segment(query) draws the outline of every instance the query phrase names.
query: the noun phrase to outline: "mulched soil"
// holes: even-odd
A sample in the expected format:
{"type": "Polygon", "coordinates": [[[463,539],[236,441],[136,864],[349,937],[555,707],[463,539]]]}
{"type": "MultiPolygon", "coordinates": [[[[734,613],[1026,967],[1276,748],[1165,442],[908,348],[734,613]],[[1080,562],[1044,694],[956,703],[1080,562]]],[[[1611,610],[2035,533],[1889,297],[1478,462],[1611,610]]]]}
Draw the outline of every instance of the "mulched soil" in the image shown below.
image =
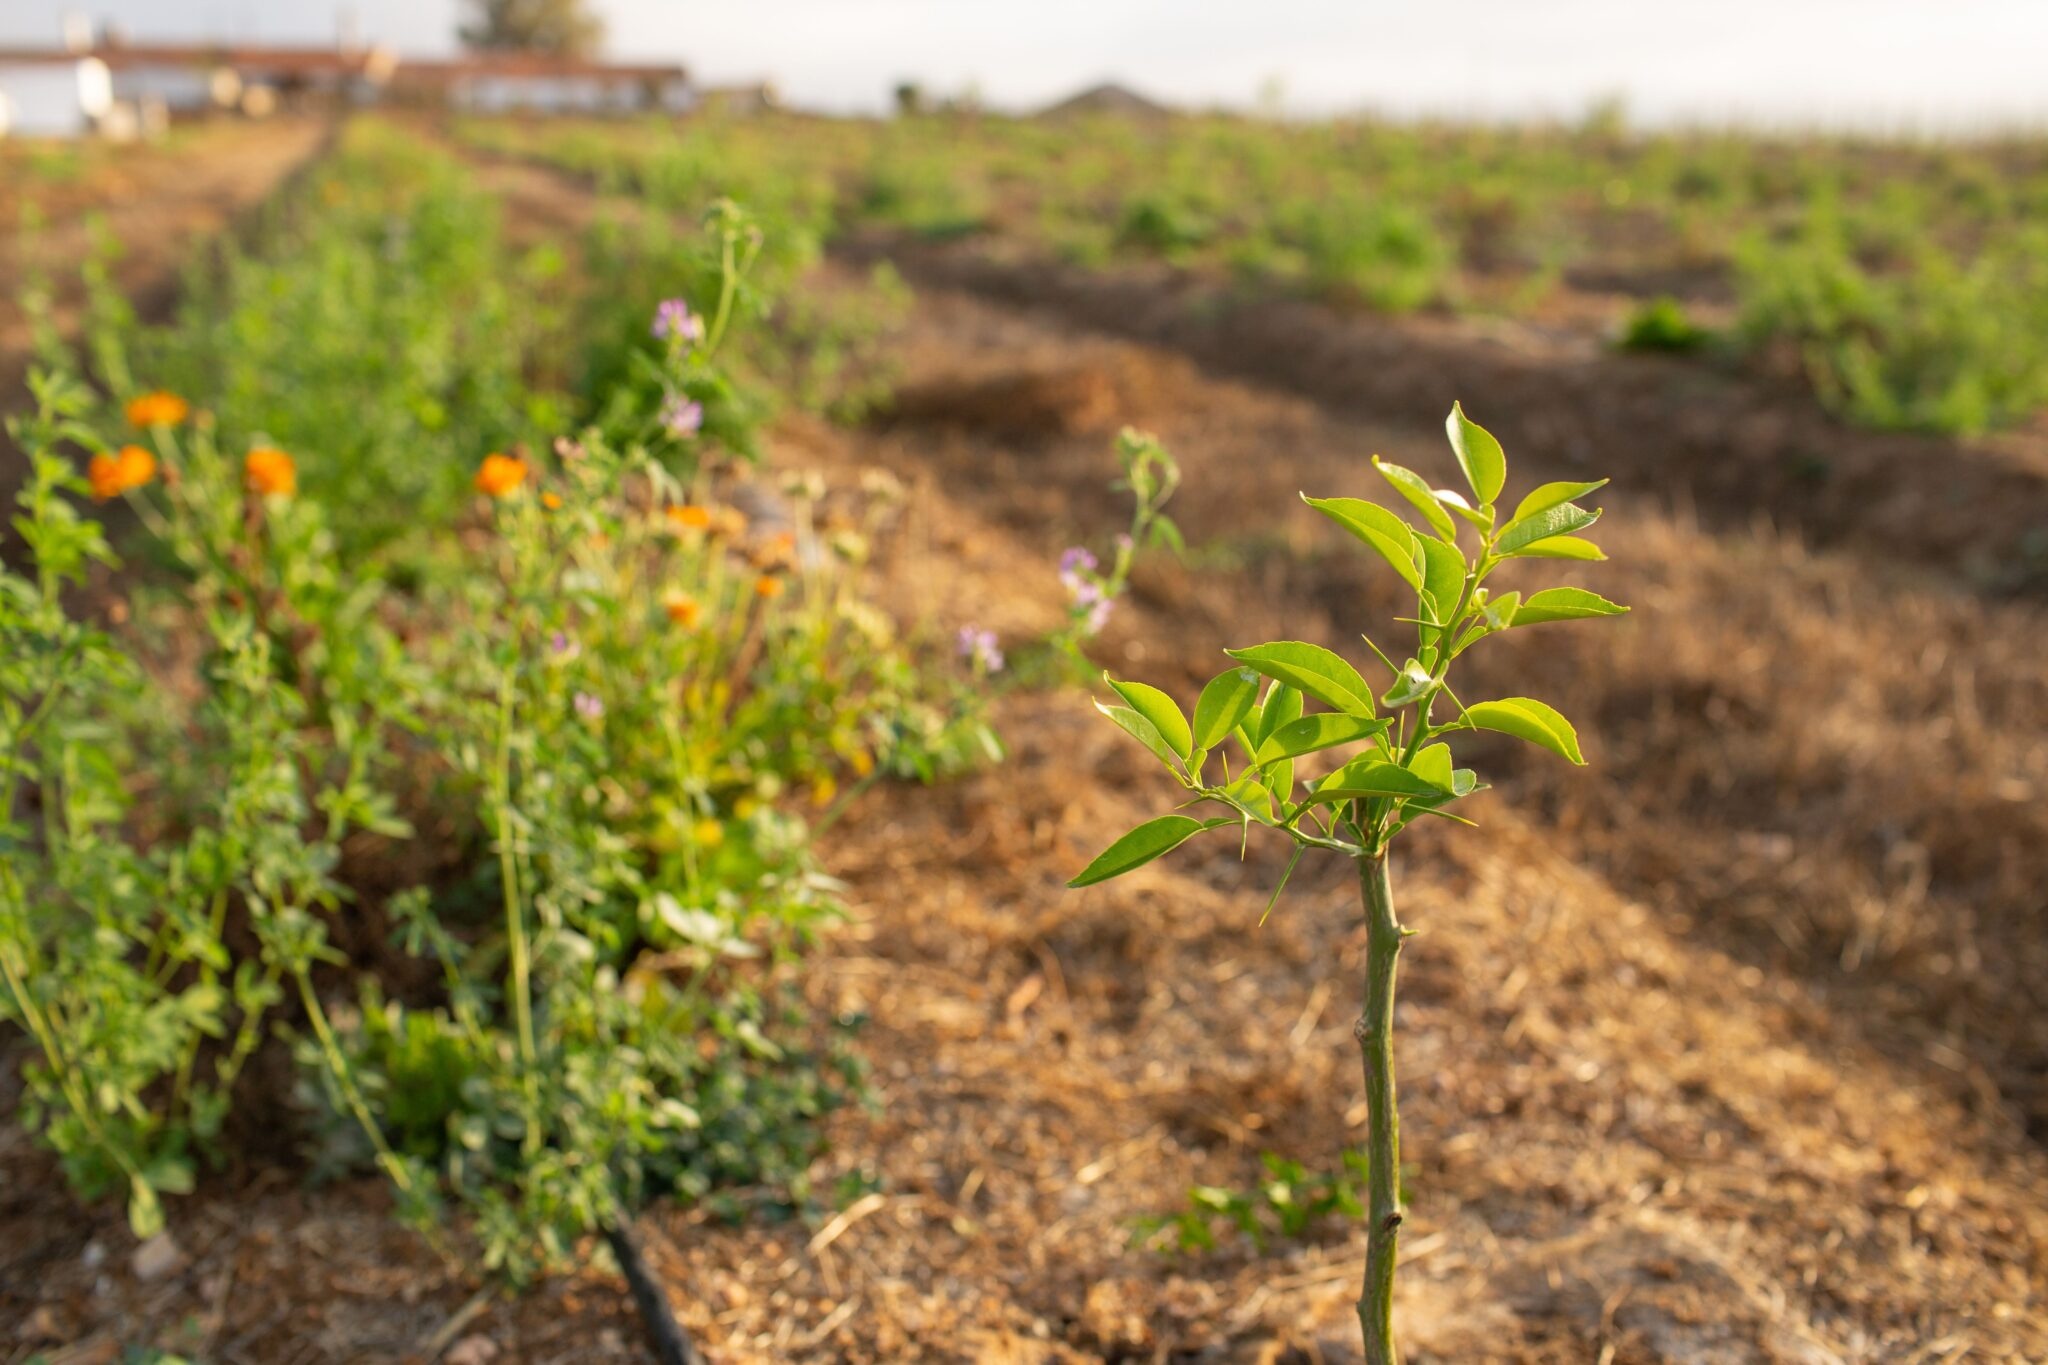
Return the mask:
{"type": "MultiPolygon", "coordinates": [[[[2037,601],[1988,594],[1962,543],[1931,532],[1886,554],[1887,510],[1830,493],[1746,503],[1670,437],[1707,409],[1679,405],[1621,439],[1674,378],[1606,357],[1516,379],[1482,337],[1460,352],[1441,326],[1319,317],[1308,337],[1351,349],[1354,392],[1261,381],[1282,359],[1227,356],[1172,292],[1136,293],[1113,338],[1077,325],[1071,279],[1031,292],[961,272],[985,297],[939,287],[937,268],[908,262],[925,289],[895,349],[907,400],[859,431],[786,421],[770,457],[845,484],[881,465],[912,486],[906,529],[882,550],[882,601],[907,623],[991,625],[1013,646],[1055,623],[1059,549],[1116,530],[1108,441],[1122,420],[1158,430],[1184,462],[1187,561],[1149,560],[1097,657],[1187,695],[1231,643],[1388,630],[1388,583],[1293,498],[1294,491],[1371,493],[1374,450],[1447,479],[1438,357],[1475,415],[1506,437],[1521,480],[1611,471],[1609,563],[1568,575],[1638,609],[1622,622],[1527,631],[1479,663],[1471,690],[1537,694],[1578,719],[1593,767],[1570,771],[1506,744],[1472,748],[1500,789],[1475,804],[1482,830],[1418,829],[1399,853],[1397,895],[1416,936],[1404,954],[1399,1057],[1411,1195],[1399,1308],[1415,1362],[2048,1361],[2048,1042],[2038,1016],[2048,957],[2037,915],[2048,868],[2048,651],[2037,601]],[[1406,387],[1368,375],[1362,357],[1409,354],[1406,387]]],[[[1338,1224],[1297,1243],[1171,1258],[1131,1247],[1131,1219],[1182,1208],[1191,1184],[1256,1185],[1263,1151],[1329,1171],[1363,1125],[1351,1028],[1364,939],[1343,870],[1307,863],[1268,924],[1256,923],[1281,853],[1220,840],[1084,894],[1061,885],[1108,838],[1169,801],[1153,765],[1071,691],[1011,692],[997,706],[1012,761],[946,787],[876,789],[823,849],[856,912],[805,978],[819,1006],[866,1011],[881,1108],[837,1117],[820,1183],[859,1173],[876,1189],[821,1225],[718,1225],[699,1212],[657,1209],[642,1221],[652,1264],[713,1361],[1350,1360],[1362,1243],[1338,1224]]],[[[639,1334],[617,1278],[592,1271],[510,1298],[484,1295],[394,1228],[374,1181],[305,1190],[294,1171],[250,1168],[177,1206],[178,1263],[139,1267],[118,1212],[70,1204],[47,1158],[0,1130],[0,1319],[20,1343],[0,1360],[108,1361],[144,1342],[223,1362],[640,1359],[639,1334]]],[[[1917,442],[1967,491],[1966,513],[1997,525],[2025,486],[1996,450],[1917,442]]],[[[1882,446],[1751,390],[1723,428],[1776,421],[1853,470],[1882,446]]],[[[524,221],[551,228],[588,218],[588,195],[529,168],[491,168],[524,221]]]]}

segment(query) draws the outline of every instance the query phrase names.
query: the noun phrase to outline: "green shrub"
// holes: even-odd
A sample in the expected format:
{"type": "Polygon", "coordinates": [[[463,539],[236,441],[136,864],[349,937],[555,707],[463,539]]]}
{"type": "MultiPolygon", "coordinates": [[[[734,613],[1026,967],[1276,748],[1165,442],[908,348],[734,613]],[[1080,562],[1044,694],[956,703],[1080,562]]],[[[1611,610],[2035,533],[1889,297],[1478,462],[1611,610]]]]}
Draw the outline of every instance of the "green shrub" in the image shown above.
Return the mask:
{"type": "Polygon", "coordinates": [[[1668,296],[1661,296],[1641,304],[1632,311],[1624,326],[1618,345],[1627,350],[1685,353],[1703,349],[1713,338],[1712,331],[1693,322],[1681,302],[1668,296]]]}

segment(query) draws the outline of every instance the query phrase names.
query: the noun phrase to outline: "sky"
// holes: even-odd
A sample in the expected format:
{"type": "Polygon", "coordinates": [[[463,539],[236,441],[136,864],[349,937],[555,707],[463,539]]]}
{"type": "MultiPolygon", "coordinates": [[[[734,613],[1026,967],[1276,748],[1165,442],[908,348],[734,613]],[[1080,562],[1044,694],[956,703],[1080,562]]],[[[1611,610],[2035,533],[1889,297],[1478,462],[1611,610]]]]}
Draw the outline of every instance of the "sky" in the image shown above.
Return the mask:
{"type": "MultiPolygon", "coordinates": [[[[1250,106],[1277,90],[1284,112],[1573,118],[1601,99],[1619,96],[1632,119],[1648,124],[1737,122],[1938,131],[2048,122],[2048,0],[1436,0],[633,0],[593,0],[611,28],[607,54],[625,60],[681,60],[707,82],[771,79],[790,103],[845,112],[881,108],[897,80],[915,79],[936,94],[972,90],[994,107],[1031,108],[1097,80],[1116,79],[1172,102],[1250,106]]],[[[0,0],[0,44],[55,41],[67,12],[112,20],[136,39],[332,42],[344,10],[364,38],[422,56],[451,49],[460,0],[0,0]]]]}

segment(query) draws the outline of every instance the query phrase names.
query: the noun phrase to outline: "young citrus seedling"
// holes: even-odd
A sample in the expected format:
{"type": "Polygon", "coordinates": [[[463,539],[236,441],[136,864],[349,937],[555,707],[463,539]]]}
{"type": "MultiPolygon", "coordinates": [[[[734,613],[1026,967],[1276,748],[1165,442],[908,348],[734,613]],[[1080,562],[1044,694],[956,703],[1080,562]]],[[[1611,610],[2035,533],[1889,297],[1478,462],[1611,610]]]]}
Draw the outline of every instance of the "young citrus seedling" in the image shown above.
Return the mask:
{"type": "Polygon", "coordinates": [[[1496,591],[1488,583],[1509,560],[1600,560],[1605,555],[1581,535],[1601,514],[1576,502],[1606,482],[1544,484],[1502,514],[1506,466],[1501,444],[1454,405],[1446,429],[1472,497],[1432,486],[1410,470],[1375,459],[1374,467],[1422,519],[1425,531],[1364,498],[1303,498],[1385,561],[1416,595],[1416,649],[1401,662],[1364,640],[1392,678],[1378,693],[1350,661],[1319,644],[1283,640],[1226,651],[1237,663],[1204,686],[1190,716],[1157,687],[1105,677],[1123,704],[1097,707],[1155,755],[1189,794],[1185,806],[1223,806],[1225,815],[1168,814],[1147,822],[1117,840],[1069,884],[1084,887],[1128,872],[1215,828],[1261,826],[1290,838],[1295,849],[1266,912],[1310,847],[1349,857],[1357,866],[1368,933],[1363,1015],[1354,1030],[1362,1051],[1369,1127],[1367,1265],[1358,1309],[1369,1365],[1395,1365],[1392,1292],[1400,1214],[1398,1125],[1391,1039],[1396,965],[1405,931],[1395,917],[1388,863],[1389,844],[1415,819],[1433,815],[1469,824],[1450,807],[1483,788],[1473,770],[1456,766],[1452,743],[1473,730],[1497,731],[1537,744],[1576,764],[1585,763],[1572,725],[1548,704],[1523,696],[1465,703],[1450,686],[1452,664],[1474,646],[1501,631],[1535,624],[1621,614],[1628,609],[1580,588],[1496,591]],[[1296,764],[1318,754],[1344,759],[1319,779],[1298,777],[1296,764]]]}

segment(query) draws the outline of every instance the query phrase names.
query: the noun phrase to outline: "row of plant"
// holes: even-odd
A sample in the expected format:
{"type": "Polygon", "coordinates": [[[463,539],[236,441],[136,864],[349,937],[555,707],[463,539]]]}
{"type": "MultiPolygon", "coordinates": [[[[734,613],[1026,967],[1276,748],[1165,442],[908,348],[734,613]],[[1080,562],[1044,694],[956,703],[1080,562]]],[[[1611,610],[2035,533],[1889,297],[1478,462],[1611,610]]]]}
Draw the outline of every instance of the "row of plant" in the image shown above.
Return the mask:
{"type": "Polygon", "coordinates": [[[878,122],[735,119],[583,128],[472,122],[462,134],[477,143],[571,165],[610,186],[664,197],[706,180],[736,175],[803,209],[817,232],[877,222],[932,236],[1001,232],[1086,264],[1150,257],[1387,311],[1537,309],[1565,277],[1645,296],[1620,344],[1673,349],[1785,350],[1835,409],[1870,425],[1970,432],[2022,421],[2048,403],[2048,285],[2041,277],[2038,221],[2048,209],[2048,161],[2034,142],[1932,145],[1722,134],[1633,135],[1608,122],[1573,128],[1408,125],[1349,121],[1297,125],[1231,118],[1032,120],[955,115],[878,122]],[[1672,294],[1734,303],[1733,321],[1719,332],[1701,325],[1672,294]]]}
{"type": "Polygon", "coordinates": [[[824,1114],[861,1091],[842,1019],[818,1016],[795,987],[794,963],[837,906],[810,839],[865,784],[885,775],[927,779],[996,756],[978,693],[942,650],[905,638],[862,592],[863,565],[902,513],[886,476],[851,489],[748,472],[773,379],[807,369],[818,333],[789,325],[777,229],[722,200],[688,224],[603,226],[577,255],[508,246],[499,206],[457,164],[387,128],[364,125],[286,203],[254,243],[194,274],[176,320],[146,327],[102,289],[81,358],[44,336],[31,413],[11,425],[30,460],[0,600],[0,1012],[35,1042],[22,1115],[83,1197],[121,1196],[140,1235],[247,1135],[286,1130],[327,1167],[381,1167],[407,1215],[442,1248],[521,1277],[568,1257],[587,1233],[621,1236],[635,1207],[660,1194],[802,1201],[824,1114]]]}

